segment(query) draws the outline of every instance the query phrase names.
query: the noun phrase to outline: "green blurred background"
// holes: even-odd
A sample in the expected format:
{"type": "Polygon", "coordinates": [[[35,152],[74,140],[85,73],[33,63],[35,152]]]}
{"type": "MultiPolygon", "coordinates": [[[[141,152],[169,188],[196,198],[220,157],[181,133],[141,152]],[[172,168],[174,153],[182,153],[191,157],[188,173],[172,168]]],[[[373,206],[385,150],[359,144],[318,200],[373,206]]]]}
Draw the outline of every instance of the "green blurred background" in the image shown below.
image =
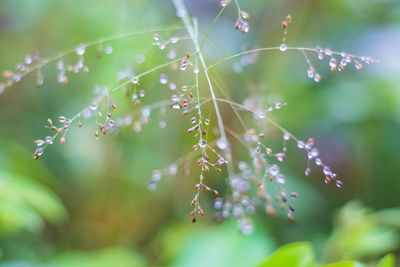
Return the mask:
{"type": "MultiPolygon", "coordinates": [[[[33,141],[48,134],[44,127],[47,117],[72,116],[90,102],[94,84],[110,86],[115,83],[118,72],[131,66],[138,73],[167,61],[167,48],[164,52],[151,45],[152,34],[134,36],[110,42],[115,52],[96,59],[96,47],[88,48],[85,57],[90,73],[73,75],[65,87],[57,83],[55,63],[42,69],[46,81],[41,88],[35,88],[34,73],[28,76],[0,97],[0,266],[254,266],[263,262],[277,247],[296,241],[310,242],[317,262],[326,263],[344,260],[357,260],[371,265],[388,252],[398,254],[400,246],[400,169],[399,165],[400,133],[400,3],[396,0],[315,0],[269,1],[239,1],[242,9],[250,13],[250,32],[244,35],[234,30],[236,11],[233,4],[229,6],[213,29],[203,50],[210,62],[247,48],[278,46],[282,39],[281,21],[289,12],[294,19],[289,27],[287,41],[292,46],[329,47],[379,59],[381,63],[368,65],[362,73],[349,66],[343,73],[331,73],[327,64],[314,61],[317,69],[322,75],[322,80],[318,85],[306,77],[306,64],[302,55],[296,51],[260,53],[257,64],[245,66],[240,74],[233,71],[240,58],[230,61],[213,70],[233,98],[240,102],[249,94],[258,96],[266,102],[272,99],[282,99],[289,104],[281,111],[273,113],[274,119],[301,139],[314,137],[324,159],[338,174],[344,183],[342,190],[323,184],[319,171],[314,171],[312,177],[304,177],[306,158],[291,142],[287,159],[283,165],[288,179],[287,189],[299,192],[296,202],[296,223],[288,223],[284,213],[277,217],[268,217],[261,206],[254,216],[255,230],[251,236],[240,235],[234,219],[218,224],[212,221],[212,197],[202,197],[207,216],[192,224],[188,215],[198,175],[195,167],[192,175],[172,177],[162,180],[156,192],[148,192],[147,186],[152,170],[165,167],[175,159],[189,152],[194,141],[185,133],[190,124],[187,119],[174,112],[167,112],[167,129],[159,129],[156,119],[137,134],[127,127],[96,141],[93,135],[95,127],[94,122],[85,122],[85,127],[70,131],[65,145],[50,145],[40,160],[32,161],[33,141]],[[136,63],[135,57],[142,54],[147,58],[143,64],[136,63]]],[[[87,41],[119,33],[129,32],[178,22],[172,2],[165,0],[73,0],[65,1],[43,0],[1,0],[0,5],[0,70],[11,69],[28,54],[37,49],[45,57],[87,41]]],[[[199,19],[200,32],[204,34],[220,9],[216,0],[186,1],[190,12],[199,19]]],[[[170,98],[170,91],[158,85],[160,72],[156,72],[141,80],[141,87],[147,91],[143,104],[170,98]]],[[[132,104],[120,92],[114,97],[120,107],[115,113],[121,116],[132,108],[132,104]]],[[[224,192],[224,176],[209,175],[210,184],[224,192]]],[[[229,127],[239,129],[229,108],[222,108],[229,127]]],[[[272,147],[279,147],[281,137],[272,130],[268,140],[272,147]]],[[[235,159],[248,160],[247,152],[235,144],[235,159]]],[[[183,41],[177,46],[178,57],[186,54],[190,43],[183,41]]],[[[65,62],[76,63],[76,54],[65,57],[65,62]]],[[[183,30],[175,34],[184,37],[183,30]]],[[[186,78],[174,77],[179,82],[186,78]]]]}

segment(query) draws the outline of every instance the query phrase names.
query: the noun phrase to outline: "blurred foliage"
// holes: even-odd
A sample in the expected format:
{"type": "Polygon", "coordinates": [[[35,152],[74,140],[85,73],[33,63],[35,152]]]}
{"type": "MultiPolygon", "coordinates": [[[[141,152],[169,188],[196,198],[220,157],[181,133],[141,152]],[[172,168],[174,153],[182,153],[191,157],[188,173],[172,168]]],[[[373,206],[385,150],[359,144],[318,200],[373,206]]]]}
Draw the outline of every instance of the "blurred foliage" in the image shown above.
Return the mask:
{"type": "Polygon", "coordinates": [[[397,251],[400,247],[400,208],[385,209],[377,212],[373,212],[364,207],[359,202],[351,202],[342,208],[336,218],[335,227],[331,236],[328,241],[324,258],[328,260],[335,259],[343,260],[356,259],[375,258],[389,251],[397,251]]]}
{"type": "MultiPolygon", "coordinates": [[[[239,235],[234,220],[217,224],[212,221],[212,199],[203,198],[206,216],[193,225],[187,215],[190,210],[189,204],[194,194],[193,185],[198,177],[195,170],[191,177],[180,176],[163,180],[156,192],[148,192],[146,186],[153,169],[161,168],[190,151],[192,140],[185,133],[189,121],[174,114],[167,114],[168,128],[160,130],[155,122],[145,126],[140,134],[133,135],[131,129],[121,129],[118,134],[94,140],[93,135],[94,126],[88,122],[82,129],[72,129],[65,145],[51,145],[42,160],[32,161],[33,140],[48,133],[43,127],[47,118],[74,114],[91,100],[93,85],[112,85],[118,72],[134,64],[137,54],[144,54],[147,60],[134,70],[140,72],[165,62],[167,52],[151,46],[151,34],[112,41],[114,54],[97,59],[97,46],[88,50],[84,58],[91,72],[71,77],[69,85],[61,86],[56,82],[56,67],[51,64],[42,70],[45,77],[44,87],[37,89],[31,74],[0,97],[0,267],[42,266],[238,266],[312,266],[341,261],[351,261],[326,266],[367,266],[392,267],[399,254],[400,186],[398,156],[400,149],[400,75],[400,51],[400,3],[396,0],[326,0],[297,0],[247,1],[239,0],[243,9],[250,13],[250,32],[244,36],[234,31],[236,12],[233,5],[227,8],[211,32],[203,50],[211,63],[247,48],[279,45],[282,39],[281,20],[289,13],[294,17],[287,35],[288,45],[321,46],[372,56],[381,60],[379,64],[366,66],[364,72],[356,72],[350,68],[341,73],[330,73],[325,64],[314,62],[324,78],[319,85],[306,78],[306,64],[300,54],[275,52],[260,54],[257,64],[244,66],[241,73],[232,72],[232,67],[239,59],[221,64],[213,73],[234,99],[240,101],[250,95],[268,103],[273,99],[281,99],[289,104],[271,116],[300,138],[315,137],[322,156],[336,170],[344,183],[343,190],[325,186],[317,172],[308,178],[303,178],[305,157],[291,145],[284,163],[288,178],[287,189],[300,193],[296,201],[296,222],[291,225],[281,213],[275,218],[267,216],[261,206],[255,217],[255,233],[250,236],[239,235]]],[[[1,0],[0,5],[0,70],[12,69],[19,60],[37,48],[46,57],[83,42],[115,34],[175,23],[177,19],[172,4],[165,0],[75,0],[63,1],[41,0],[1,0]]],[[[199,19],[200,33],[205,33],[219,10],[216,0],[186,1],[191,12],[199,19]]],[[[141,81],[142,86],[149,89],[143,103],[147,104],[171,97],[169,93],[158,89],[158,72],[141,81]]],[[[132,108],[123,93],[114,97],[119,106],[115,116],[121,116],[132,108]]],[[[226,181],[220,176],[206,177],[223,195],[226,181]]],[[[272,147],[281,144],[281,137],[272,130],[268,136],[272,147]]],[[[235,143],[235,157],[246,160],[248,152],[235,143]]],[[[235,128],[236,121],[228,108],[223,107],[224,117],[235,128]]],[[[75,63],[76,55],[70,55],[64,60],[75,63]]],[[[178,52],[187,53],[186,46],[178,46],[178,52]]],[[[243,115],[250,122],[251,116],[243,115]]]]}
{"type": "MultiPolygon", "coordinates": [[[[324,265],[316,264],[314,253],[310,244],[305,242],[299,242],[286,245],[277,249],[268,259],[258,266],[261,267],[276,267],[280,266],[301,267],[362,267],[366,265],[358,262],[346,261],[324,265]]],[[[378,263],[377,267],[395,267],[394,258],[392,254],[388,254],[383,258],[378,263]]]]}
{"type": "Polygon", "coordinates": [[[52,192],[43,186],[27,178],[13,174],[0,170],[0,231],[7,234],[14,234],[22,230],[26,230],[34,232],[42,229],[45,219],[51,223],[60,223],[66,216],[66,211],[63,205],[57,196],[52,192]]]}

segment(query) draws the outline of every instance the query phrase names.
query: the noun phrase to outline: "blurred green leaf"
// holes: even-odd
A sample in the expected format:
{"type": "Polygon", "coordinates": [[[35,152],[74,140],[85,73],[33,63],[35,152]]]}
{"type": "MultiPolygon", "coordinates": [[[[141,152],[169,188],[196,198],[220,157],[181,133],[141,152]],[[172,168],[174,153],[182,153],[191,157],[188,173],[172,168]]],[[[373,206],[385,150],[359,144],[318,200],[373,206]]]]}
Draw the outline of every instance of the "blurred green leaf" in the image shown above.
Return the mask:
{"type": "Polygon", "coordinates": [[[275,251],[269,259],[262,263],[259,267],[276,267],[280,266],[303,267],[309,267],[314,266],[314,254],[312,249],[309,243],[303,242],[297,242],[299,243],[294,243],[281,247],[275,251]]]}
{"type": "Polygon", "coordinates": [[[350,261],[348,262],[342,262],[336,263],[325,265],[322,266],[325,267],[359,267],[363,266],[355,262],[350,262],[350,261]]]}
{"type": "Polygon", "coordinates": [[[36,161],[32,160],[32,151],[25,147],[19,143],[9,139],[0,139],[0,146],[2,149],[0,152],[0,168],[11,173],[17,174],[25,177],[29,177],[42,183],[48,185],[52,185],[57,182],[54,176],[49,170],[46,166],[43,161],[36,161]]]}
{"type": "Polygon", "coordinates": [[[49,263],[57,266],[64,267],[107,267],[112,266],[125,267],[129,267],[136,266],[134,267],[148,266],[142,256],[131,249],[124,247],[112,247],[92,252],[76,251],[63,252],[63,253],[50,260],[49,263]]]}
{"type": "Polygon", "coordinates": [[[393,254],[389,254],[387,255],[379,261],[378,265],[376,266],[379,267],[395,267],[395,258],[393,254]]]}
{"type": "Polygon", "coordinates": [[[45,264],[38,264],[26,261],[10,261],[6,262],[0,263],[0,267],[57,267],[57,266],[45,264]]]}
{"type": "Polygon", "coordinates": [[[262,260],[268,254],[274,249],[274,243],[271,239],[269,234],[261,227],[255,227],[255,232],[250,236],[244,235],[239,232],[236,224],[232,221],[228,221],[213,227],[207,224],[207,230],[199,224],[189,228],[187,225],[178,225],[175,227],[170,227],[165,231],[161,237],[163,245],[160,251],[161,256],[167,261],[172,263],[171,266],[178,267],[184,267],[189,266],[193,267],[212,266],[222,266],[239,267],[254,266],[262,260]]]}
{"type": "Polygon", "coordinates": [[[377,256],[394,250],[399,247],[399,232],[395,227],[394,219],[400,217],[400,209],[395,209],[387,210],[374,213],[363,207],[361,203],[353,201],[348,203],[341,209],[336,218],[335,228],[327,243],[325,257],[326,261],[337,260],[361,260],[365,257],[377,256]]]}
{"type": "Polygon", "coordinates": [[[0,171],[0,231],[7,233],[14,233],[24,229],[31,231],[37,231],[42,227],[44,219],[54,224],[62,222],[67,216],[66,209],[60,200],[51,190],[31,179],[1,170],[0,171]]]}

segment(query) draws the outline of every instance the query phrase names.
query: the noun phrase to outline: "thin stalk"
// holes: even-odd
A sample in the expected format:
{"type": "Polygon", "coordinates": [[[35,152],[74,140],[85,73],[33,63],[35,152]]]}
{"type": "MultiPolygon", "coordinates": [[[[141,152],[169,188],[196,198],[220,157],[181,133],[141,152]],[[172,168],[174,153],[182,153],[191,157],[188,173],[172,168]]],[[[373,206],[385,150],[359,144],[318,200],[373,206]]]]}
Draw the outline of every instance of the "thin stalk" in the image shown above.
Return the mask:
{"type": "MultiPolygon", "coordinates": [[[[257,52],[266,51],[276,50],[280,50],[280,47],[267,47],[263,48],[260,48],[246,51],[239,53],[226,57],[215,63],[209,66],[208,69],[209,70],[226,61],[243,55],[257,52]]],[[[287,50],[307,51],[310,51],[317,52],[317,48],[301,47],[287,47],[287,50]]],[[[345,53],[347,55],[353,58],[363,59],[363,57],[361,56],[345,53]]],[[[337,52],[333,51],[332,54],[335,55],[340,55],[343,53],[341,52],[337,52]]]]}
{"type": "MultiPolygon", "coordinates": [[[[143,34],[150,33],[166,31],[170,31],[177,30],[183,27],[180,25],[172,25],[174,26],[160,27],[147,30],[138,31],[134,31],[126,33],[118,34],[103,38],[91,41],[86,42],[81,44],[87,48],[95,45],[102,44],[102,43],[119,39],[131,36],[143,34]]],[[[21,79],[27,75],[35,71],[40,69],[48,64],[57,60],[67,55],[74,53],[76,49],[76,47],[70,48],[63,50],[57,54],[51,57],[42,59],[38,63],[34,65],[27,71],[21,74],[21,79]]],[[[11,86],[5,87],[7,88],[11,86]]]]}
{"type": "Polygon", "coordinates": [[[191,38],[197,52],[197,56],[198,56],[206,78],[214,107],[218,123],[218,126],[221,137],[224,140],[228,143],[227,147],[224,152],[225,152],[225,157],[228,162],[227,166],[228,172],[228,176],[231,177],[234,175],[234,171],[232,163],[232,157],[230,145],[226,135],[222,118],[216,99],[215,93],[214,92],[212,83],[209,75],[207,66],[199,45],[196,39],[195,32],[189,18],[188,12],[183,0],[172,0],[176,8],[177,12],[181,17],[188,32],[191,38]]]}
{"type": "Polygon", "coordinates": [[[212,23],[203,39],[201,44],[200,45],[200,50],[201,50],[211,30],[218,19],[221,15],[224,10],[229,4],[232,1],[230,0],[229,1],[225,6],[221,9],[217,16],[212,23]]]}

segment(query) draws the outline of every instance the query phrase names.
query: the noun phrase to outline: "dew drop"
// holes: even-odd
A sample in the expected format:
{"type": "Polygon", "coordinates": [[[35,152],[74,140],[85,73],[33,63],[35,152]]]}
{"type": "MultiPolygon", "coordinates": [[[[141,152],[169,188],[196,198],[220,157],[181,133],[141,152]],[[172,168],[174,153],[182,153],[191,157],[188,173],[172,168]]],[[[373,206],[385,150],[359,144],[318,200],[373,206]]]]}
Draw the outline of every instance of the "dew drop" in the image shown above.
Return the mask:
{"type": "Polygon", "coordinates": [[[356,69],[361,71],[362,69],[363,71],[363,66],[360,62],[356,61],[354,61],[355,67],[356,69]]]}
{"type": "Polygon", "coordinates": [[[131,81],[133,84],[138,84],[139,82],[139,77],[136,76],[132,78],[131,81]]]}
{"type": "Polygon", "coordinates": [[[329,167],[328,166],[324,166],[323,171],[324,174],[328,176],[330,176],[332,173],[329,167]]]}
{"type": "Polygon", "coordinates": [[[320,74],[316,73],[314,75],[314,81],[318,83],[319,81],[320,83],[321,78],[320,74]]]}
{"type": "MultiPolygon", "coordinates": [[[[285,178],[282,174],[278,174],[276,177],[276,181],[281,184],[284,184],[285,182],[285,178]]],[[[286,197],[285,198],[284,196],[283,201],[287,202],[285,201],[286,199],[286,197]]]]}
{"type": "Polygon", "coordinates": [[[167,75],[163,74],[161,74],[159,80],[161,84],[167,84],[168,83],[168,79],[167,75]]]}
{"type": "Polygon", "coordinates": [[[44,155],[43,154],[43,148],[39,148],[37,149],[36,149],[34,154],[38,156],[44,155]]]}
{"type": "Polygon", "coordinates": [[[285,159],[285,153],[278,153],[276,154],[275,155],[275,156],[279,162],[283,162],[285,159]]]}
{"type": "Polygon", "coordinates": [[[268,170],[269,172],[272,176],[277,176],[275,175],[279,174],[279,169],[278,165],[274,164],[270,166],[268,170]]]}
{"type": "Polygon", "coordinates": [[[108,55],[112,53],[113,51],[113,50],[112,46],[107,46],[104,48],[104,52],[108,55]]]}
{"type": "Polygon", "coordinates": [[[304,142],[302,141],[298,141],[297,144],[298,148],[300,149],[304,149],[304,142]]]}
{"type": "Polygon", "coordinates": [[[171,99],[173,102],[177,102],[179,99],[178,95],[175,94],[171,96],[171,99]]]}
{"type": "Polygon", "coordinates": [[[287,46],[285,44],[281,44],[279,48],[281,52],[282,51],[283,52],[287,50],[287,46]]]}
{"type": "Polygon", "coordinates": [[[247,221],[243,223],[240,223],[239,230],[240,228],[241,233],[245,235],[249,235],[254,231],[254,227],[251,221],[247,219],[243,219],[247,221]]]}
{"type": "Polygon", "coordinates": [[[250,28],[249,24],[247,22],[243,22],[241,28],[242,33],[246,33],[249,32],[249,28],[250,28]]]}
{"type": "Polygon", "coordinates": [[[204,139],[200,139],[198,145],[199,143],[199,147],[201,148],[205,148],[207,144],[205,140],[204,139]]]}
{"type": "Polygon", "coordinates": [[[144,107],[142,110],[142,115],[144,118],[148,118],[149,117],[151,113],[151,109],[148,107],[144,107]]]}
{"type": "Polygon", "coordinates": [[[177,173],[178,169],[177,163],[176,165],[175,163],[168,166],[168,173],[171,175],[175,175],[177,173]]]}
{"type": "Polygon", "coordinates": [[[180,66],[180,70],[183,71],[185,71],[187,68],[187,64],[181,64],[180,66]]]}
{"type": "Polygon", "coordinates": [[[66,120],[67,119],[63,116],[59,116],[58,119],[60,123],[64,123],[66,120]]]}
{"type": "Polygon", "coordinates": [[[312,148],[310,152],[312,157],[314,158],[318,156],[319,154],[318,149],[316,148],[312,148]]]}
{"type": "Polygon", "coordinates": [[[98,108],[98,104],[95,102],[91,104],[90,107],[91,110],[94,111],[98,108]]]}
{"type": "Polygon", "coordinates": [[[85,51],[85,46],[83,45],[79,45],[76,49],[75,51],[77,55],[81,56],[84,55],[85,51]]]}
{"type": "Polygon", "coordinates": [[[332,56],[332,50],[329,48],[325,48],[325,52],[324,50],[325,55],[330,56],[332,56]]]}
{"type": "Polygon", "coordinates": [[[290,140],[290,134],[286,132],[283,134],[283,139],[286,141],[290,140]]]}
{"type": "Polygon", "coordinates": [[[147,186],[149,191],[155,191],[157,187],[157,183],[154,181],[150,181],[147,186]]]}
{"type": "Polygon", "coordinates": [[[222,137],[218,139],[216,143],[217,146],[220,150],[224,150],[228,148],[228,141],[226,140],[227,139],[222,137]]]}
{"type": "Polygon", "coordinates": [[[346,66],[348,62],[347,62],[345,58],[343,57],[340,61],[340,65],[344,67],[346,66]]]}
{"type": "Polygon", "coordinates": [[[169,85],[169,89],[172,90],[176,90],[177,87],[175,83],[170,83],[169,85]]]}
{"type": "Polygon", "coordinates": [[[215,198],[214,204],[214,208],[218,210],[222,208],[223,206],[223,202],[222,198],[217,198],[216,200],[215,198]]]}
{"type": "Polygon", "coordinates": [[[30,64],[34,61],[33,60],[31,56],[26,56],[25,59],[25,64],[29,65],[30,64]]]}
{"type": "Polygon", "coordinates": [[[229,0],[221,0],[219,4],[221,7],[224,7],[228,4],[229,0]]]}
{"type": "Polygon", "coordinates": [[[337,62],[336,58],[332,57],[331,58],[329,62],[329,66],[332,68],[336,68],[337,66],[337,62]]]}
{"type": "Polygon", "coordinates": [[[67,78],[63,72],[60,72],[57,78],[57,82],[60,83],[64,83],[67,79],[67,78]]]}
{"type": "Polygon", "coordinates": [[[240,11],[240,15],[241,15],[243,19],[248,19],[249,18],[249,14],[248,13],[244,11],[240,11]]]}
{"type": "Polygon", "coordinates": [[[258,112],[257,114],[257,118],[260,119],[264,119],[265,117],[265,113],[263,112],[258,112]]]}

